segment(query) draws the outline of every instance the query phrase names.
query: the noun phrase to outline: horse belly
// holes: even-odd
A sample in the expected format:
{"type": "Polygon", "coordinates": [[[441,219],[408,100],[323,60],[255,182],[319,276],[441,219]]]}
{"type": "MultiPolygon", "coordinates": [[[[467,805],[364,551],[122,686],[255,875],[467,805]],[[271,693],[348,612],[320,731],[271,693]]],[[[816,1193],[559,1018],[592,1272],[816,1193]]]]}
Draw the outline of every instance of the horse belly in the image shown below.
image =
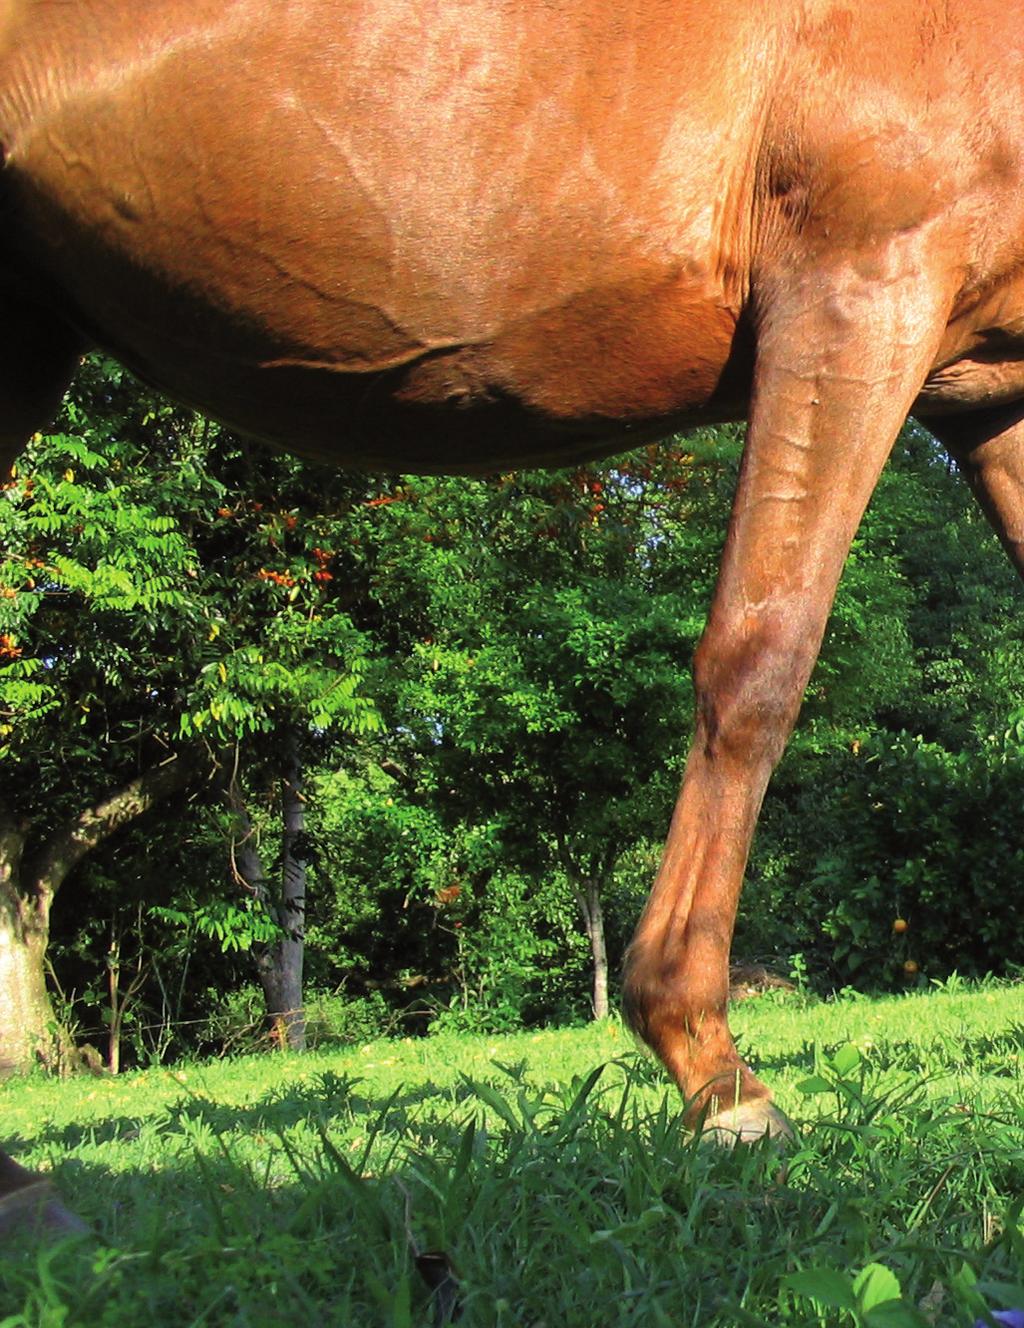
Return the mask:
{"type": "Polygon", "coordinates": [[[981,297],[975,296],[967,301],[965,309],[956,311],[947,329],[937,362],[925,382],[913,410],[923,418],[1001,406],[1024,398],[1024,270],[1016,266],[990,285],[981,297]]]}
{"type": "Polygon", "coordinates": [[[250,362],[223,357],[224,339],[171,356],[169,346],[155,348],[152,360],[136,361],[133,346],[115,348],[142,376],[228,424],[272,444],[333,464],[420,472],[477,473],[520,465],[562,465],[605,454],[692,424],[738,417],[744,412],[753,352],[736,333],[736,318],[723,303],[699,296],[676,276],[643,293],[628,287],[590,294],[566,306],[501,328],[492,339],[439,346],[385,367],[359,369],[313,358],[273,356],[250,362]]]}
{"type": "Polygon", "coordinates": [[[141,187],[88,191],[39,171],[19,193],[23,252],[18,263],[30,286],[63,290],[66,315],[82,332],[154,385],[252,436],[337,464],[458,472],[521,464],[559,464],[682,424],[730,418],[743,412],[753,354],[737,335],[739,304],[716,275],[716,254],[702,234],[679,246],[689,255],[651,254],[642,243],[605,246],[597,230],[581,239],[591,253],[573,269],[559,248],[581,240],[548,229],[543,246],[535,243],[536,221],[505,241],[522,246],[515,263],[502,258],[498,241],[470,255],[443,288],[412,256],[397,267],[378,245],[369,209],[340,209],[303,235],[300,219],[234,193],[235,225],[208,225],[209,209],[196,202],[149,217],[140,211],[141,187]]]}
{"type": "MultiPolygon", "coordinates": [[[[316,0],[285,8],[191,0],[189,30],[169,43],[155,18],[77,34],[63,88],[43,79],[31,114],[0,103],[8,212],[16,221],[3,263],[28,272],[30,289],[57,291],[60,313],[148,380],[249,433],[341,461],[406,464],[418,429],[442,450],[448,437],[500,423],[502,465],[519,434],[523,459],[539,457],[559,436],[607,441],[659,422],[717,417],[743,396],[745,369],[733,348],[746,259],[733,242],[742,234],[754,141],[752,108],[761,94],[739,46],[711,23],[717,68],[737,63],[727,115],[700,78],[679,78],[690,46],[670,6],[641,7],[625,21],[614,3],[554,7],[545,34],[535,6],[464,3],[426,17],[404,0],[336,8],[316,0]]],[[[461,454],[430,468],[464,468],[461,454]]]]}

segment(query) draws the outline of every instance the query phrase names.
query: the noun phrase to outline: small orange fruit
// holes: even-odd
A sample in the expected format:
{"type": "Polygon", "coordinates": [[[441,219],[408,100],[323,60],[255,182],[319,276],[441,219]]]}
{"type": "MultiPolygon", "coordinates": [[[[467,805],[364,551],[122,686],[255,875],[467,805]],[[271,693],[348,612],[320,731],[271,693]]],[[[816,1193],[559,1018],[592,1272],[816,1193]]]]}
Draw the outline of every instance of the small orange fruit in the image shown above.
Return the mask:
{"type": "Polygon", "coordinates": [[[904,972],[911,977],[919,971],[919,966],[916,961],[909,959],[903,965],[904,972]]]}
{"type": "Polygon", "coordinates": [[[907,931],[908,927],[908,923],[907,920],[901,917],[897,917],[892,924],[892,931],[896,934],[901,934],[907,931]]]}

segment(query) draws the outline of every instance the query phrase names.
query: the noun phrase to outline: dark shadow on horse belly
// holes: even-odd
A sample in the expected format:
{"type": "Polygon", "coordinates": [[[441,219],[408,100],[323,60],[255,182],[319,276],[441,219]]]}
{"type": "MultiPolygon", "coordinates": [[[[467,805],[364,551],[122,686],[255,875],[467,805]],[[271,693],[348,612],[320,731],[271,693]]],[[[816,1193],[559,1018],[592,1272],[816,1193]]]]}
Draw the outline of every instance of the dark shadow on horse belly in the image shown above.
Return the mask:
{"type": "Polygon", "coordinates": [[[736,337],[712,390],[698,406],[685,406],[666,414],[646,414],[641,401],[635,410],[566,412],[534,402],[529,383],[520,390],[498,383],[488,350],[446,347],[391,370],[363,375],[312,365],[286,364],[245,371],[226,393],[222,386],[216,399],[193,403],[232,428],[315,461],[356,469],[427,474],[482,475],[510,469],[564,467],[595,460],[692,428],[744,418],[747,406],[753,358],[749,338],[743,332],[736,337]]]}

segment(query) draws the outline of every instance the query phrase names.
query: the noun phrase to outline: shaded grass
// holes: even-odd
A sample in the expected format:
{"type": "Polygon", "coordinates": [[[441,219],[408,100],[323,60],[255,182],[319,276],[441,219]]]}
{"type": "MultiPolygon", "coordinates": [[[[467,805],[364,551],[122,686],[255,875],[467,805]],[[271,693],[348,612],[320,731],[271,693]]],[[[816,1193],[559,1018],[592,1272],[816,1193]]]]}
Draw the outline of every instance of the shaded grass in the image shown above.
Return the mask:
{"type": "Polygon", "coordinates": [[[103,1243],[5,1249],[0,1264],[0,1325],[19,1325],[432,1325],[445,1317],[416,1268],[416,1255],[440,1251],[455,1269],[463,1325],[539,1328],[563,1325],[693,1325],[970,1324],[986,1305],[1024,1304],[1024,1240],[1018,1195],[1024,1195],[1024,1099],[1018,1074],[1024,1049],[1024,991],[1008,988],[812,1006],[769,997],[735,1011],[737,1037],[797,1125],[797,1141],[785,1154],[769,1145],[722,1153],[701,1146],[681,1128],[679,1099],[617,1024],[499,1038],[445,1037],[409,1042],[377,1042],[342,1053],[257,1058],[62,1084],[33,1080],[0,1087],[1,1132],[22,1161],[50,1170],[73,1206],[97,1228],[103,1243]]]}

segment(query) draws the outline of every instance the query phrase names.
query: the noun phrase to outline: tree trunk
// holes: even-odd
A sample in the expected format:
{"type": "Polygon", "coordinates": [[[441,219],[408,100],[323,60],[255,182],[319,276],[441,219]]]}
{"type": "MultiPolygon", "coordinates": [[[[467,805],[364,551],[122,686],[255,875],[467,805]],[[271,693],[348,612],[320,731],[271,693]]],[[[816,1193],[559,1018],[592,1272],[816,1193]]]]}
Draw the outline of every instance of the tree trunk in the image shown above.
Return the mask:
{"type": "Polygon", "coordinates": [[[33,901],[20,896],[9,876],[9,862],[0,863],[0,1075],[28,1068],[35,1064],[54,1065],[60,1057],[56,1019],[45,980],[45,960],[48,937],[49,900],[33,901]]]}
{"type": "Polygon", "coordinates": [[[121,1001],[120,987],[121,955],[120,936],[112,934],[107,957],[109,1012],[107,1068],[111,1074],[116,1075],[120,1073],[120,1048],[124,1006],[121,1001]]]}
{"type": "Polygon", "coordinates": [[[300,852],[304,823],[304,807],[301,791],[301,764],[295,730],[285,730],[282,769],[282,871],[280,892],[272,891],[255,840],[252,825],[238,787],[232,786],[229,794],[242,834],[234,849],[236,867],[251,890],[263,903],[284,934],[275,942],[259,949],[255,956],[257,974],[264,996],[268,1026],[282,1048],[298,1051],[305,1050],[305,1023],[303,1001],[304,925],[305,911],[305,865],[300,852]]]}
{"type": "Polygon", "coordinates": [[[570,853],[565,835],[556,832],[558,855],[576,899],[585,933],[590,945],[592,961],[592,1011],[595,1020],[607,1018],[609,1011],[608,984],[608,963],[602,901],[602,887],[610,879],[616,858],[615,853],[608,854],[603,862],[591,862],[589,871],[570,853]]]}
{"type": "Polygon", "coordinates": [[[301,785],[302,771],[296,731],[290,726],[286,732],[282,792],[282,887],[279,920],[285,933],[278,945],[278,963],[281,987],[281,1007],[284,1013],[287,1044],[293,1050],[305,1050],[305,1021],[303,1005],[303,975],[306,873],[302,846],[304,831],[304,804],[301,785]]]}
{"type": "Polygon", "coordinates": [[[601,894],[600,882],[591,878],[576,885],[577,900],[586,933],[590,944],[592,959],[592,1009],[595,1020],[606,1018],[609,1013],[608,984],[608,964],[601,894]]]}
{"type": "Polygon", "coordinates": [[[53,1068],[69,1049],[58,1027],[45,979],[45,964],[51,906],[68,873],[101,842],[198,775],[203,761],[194,752],[149,770],[58,826],[29,856],[24,853],[32,827],[14,824],[0,807],[0,1073],[29,1069],[40,1061],[53,1068]]]}

